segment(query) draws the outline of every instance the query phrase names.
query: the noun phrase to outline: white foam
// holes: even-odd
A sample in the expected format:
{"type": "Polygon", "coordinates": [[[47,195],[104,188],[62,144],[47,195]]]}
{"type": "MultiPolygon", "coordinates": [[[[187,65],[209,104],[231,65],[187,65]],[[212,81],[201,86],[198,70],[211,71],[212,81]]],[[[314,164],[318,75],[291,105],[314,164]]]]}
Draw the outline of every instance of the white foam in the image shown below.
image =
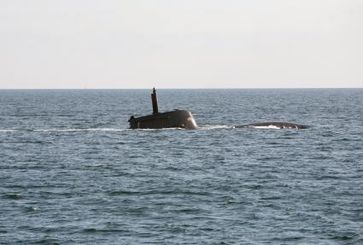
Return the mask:
{"type": "Polygon", "coordinates": [[[18,130],[10,129],[0,129],[0,132],[14,132],[18,130]]]}
{"type": "Polygon", "coordinates": [[[0,129],[0,132],[20,132],[24,131],[37,132],[73,132],[92,131],[108,131],[119,132],[129,130],[131,129],[127,129],[109,128],[89,128],[83,129],[71,128],[65,129],[55,128],[51,128],[49,129],[0,129]]]}
{"type": "Polygon", "coordinates": [[[267,126],[248,126],[250,127],[258,129],[280,129],[282,128],[275,125],[269,125],[267,126]]]}
{"type": "Polygon", "coordinates": [[[63,129],[51,128],[53,129],[36,129],[32,131],[39,132],[74,132],[91,131],[109,131],[118,132],[128,130],[130,129],[126,129],[108,128],[93,128],[79,129],[75,128],[63,129]]]}
{"type": "Polygon", "coordinates": [[[205,126],[198,127],[198,129],[203,130],[221,129],[224,129],[235,128],[235,126],[227,125],[203,125],[205,126]]]}
{"type": "MultiPolygon", "coordinates": [[[[235,128],[235,126],[225,125],[204,125],[202,126],[198,126],[196,130],[207,130],[220,129],[224,129],[235,128]]],[[[188,129],[177,127],[173,127],[175,128],[168,128],[152,129],[148,128],[142,129],[140,128],[134,129],[132,130],[143,131],[158,131],[163,130],[161,131],[179,130],[188,130],[188,129]]]]}

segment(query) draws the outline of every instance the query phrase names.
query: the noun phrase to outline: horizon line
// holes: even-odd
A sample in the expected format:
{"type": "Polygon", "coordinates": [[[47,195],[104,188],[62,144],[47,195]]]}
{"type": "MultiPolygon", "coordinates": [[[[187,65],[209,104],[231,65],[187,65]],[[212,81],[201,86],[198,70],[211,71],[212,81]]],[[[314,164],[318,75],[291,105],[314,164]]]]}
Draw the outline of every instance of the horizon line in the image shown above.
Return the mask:
{"type": "MultiPolygon", "coordinates": [[[[169,87],[165,88],[161,87],[155,87],[155,88],[159,90],[184,90],[182,89],[191,90],[202,90],[200,89],[209,90],[224,90],[222,89],[230,90],[237,89],[235,90],[242,89],[363,89],[363,85],[362,87],[262,87],[264,88],[258,87],[243,87],[245,88],[239,87],[211,87],[207,88],[203,87],[190,88],[186,87],[187,88],[177,87],[169,87]]],[[[99,87],[101,88],[0,88],[0,90],[146,90],[154,88],[154,87],[136,88],[111,88],[103,87],[105,88],[99,87]]]]}

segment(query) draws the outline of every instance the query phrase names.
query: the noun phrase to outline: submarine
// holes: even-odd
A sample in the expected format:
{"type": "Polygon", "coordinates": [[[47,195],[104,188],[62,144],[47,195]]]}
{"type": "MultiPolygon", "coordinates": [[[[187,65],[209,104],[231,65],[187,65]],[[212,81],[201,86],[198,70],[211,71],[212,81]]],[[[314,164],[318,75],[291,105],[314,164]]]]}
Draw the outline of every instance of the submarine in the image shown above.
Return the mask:
{"type": "Polygon", "coordinates": [[[151,129],[174,128],[197,129],[198,127],[196,122],[191,112],[185,110],[181,110],[177,109],[173,111],[159,112],[157,96],[155,87],[153,89],[151,96],[152,103],[153,113],[149,115],[138,117],[131,116],[128,121],[131,129],[151,129]]]}
{"type": "MultiPolygon", "coordinates": [[[[139,117],[131,116],[128,121],[130,125],[130,129],[152,129],[173,128],[198,129],[197,124],[191,112],[184,110],[175,109],[177,110],[159,113],[157,96],[155,87],[153,90],[151,96],[153,113],[149,115],[139,117]]],[[[288,129],[306,129],[310,126],[288,122],[260,122],[258,123],[254,123],[234,126],[233,128],[265,128],[288,129]]]]}

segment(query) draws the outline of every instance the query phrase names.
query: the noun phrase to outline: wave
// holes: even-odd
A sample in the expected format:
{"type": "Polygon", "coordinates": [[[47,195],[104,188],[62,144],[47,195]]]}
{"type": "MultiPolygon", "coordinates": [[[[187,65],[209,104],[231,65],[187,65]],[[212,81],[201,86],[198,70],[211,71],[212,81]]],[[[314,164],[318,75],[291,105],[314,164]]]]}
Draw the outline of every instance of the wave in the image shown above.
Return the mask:
{"type": "Polygon", "coordinates": [[[232,125],[206,125],[198,127],[198,130],[206,130],[221,129],[232,129],[236,127],[232,125]]]}
{"type": "Polygon", "coordinates": [[[69,129],[36,129],[32,131],[37,132],[74,132],[91,131],[109,131],[118,132],[128,130],[130,129],[126,129],[110,128],[87,128],[81,129],[71,128],[69,129]]]}
{"type": "MultiPolygon", "coordinates": [[[[118,128],[49,128],[47,129],[0,129],[0,133],[17,132],[25,132],[23,131],[32,132],[114,132],[135,131],[159,131],[182,130],[186,130],[182,128],[173,128],[151,129],[140,129],[118,128]]],[[[199,126],[197,130],[209,130],[228,129],[243,128],[266,129],[298,129],[299,127],[303,128],[307,126],[288,123],[257,123],[259,124],[236,125],[205,125],[199,126]]]]}
{"type": "Polygon", "coordinates": [[[94,131],[107,131],[120,132],[128,130],[131,130],[129,129],[111,128],[79,128],[81,129],[73,128],[63,129],[55,128],[51,128],[49,129],[0,129],[0,132],[20,132],[24,131],[37,132],[73,132],[94,131]]]}
{"type": "Polygon", "coordinates": [[[285,122],[264,122],[260,123],[256,123],[244,125],[236,126],[236,128],[246,128],[265,129],[305,129],[309,128],[309,126],[300,124],[285,122]]]}
{"type": "Polygon", "coordinates": [[[249,128],[262,129],[281,129],[281,127],[278,127],[274,125],[270,125],[266,126],[248,126],[249,128]]]}

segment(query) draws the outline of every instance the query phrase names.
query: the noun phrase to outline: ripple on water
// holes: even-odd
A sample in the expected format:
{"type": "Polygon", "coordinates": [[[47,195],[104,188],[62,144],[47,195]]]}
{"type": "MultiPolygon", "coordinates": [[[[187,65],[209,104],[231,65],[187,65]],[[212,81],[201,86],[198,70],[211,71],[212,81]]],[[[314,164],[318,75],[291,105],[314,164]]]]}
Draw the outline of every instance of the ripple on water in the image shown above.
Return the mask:
{"type": "Polygon", "coordinates": [[[130,130],[126,121],[133,112],[146,113],[149,104],[144,97],[146,91],[69,91],[1,91],[0,164],[0,241],[5,244],[221,244],[362,244],[362,176],[363,115],[357,112],[362,111],[363,99],[362,90],[205,90],[181,91],[170,90],[162,92],[166,107],[176,108],[180,105],[190,105],[200,126],[200,130],[167,129],[163,130],[130,130]],[[240,128],[233,126],[264,121],[292,121],[313,126],[305,130],[287,130],[240,128]]]}

